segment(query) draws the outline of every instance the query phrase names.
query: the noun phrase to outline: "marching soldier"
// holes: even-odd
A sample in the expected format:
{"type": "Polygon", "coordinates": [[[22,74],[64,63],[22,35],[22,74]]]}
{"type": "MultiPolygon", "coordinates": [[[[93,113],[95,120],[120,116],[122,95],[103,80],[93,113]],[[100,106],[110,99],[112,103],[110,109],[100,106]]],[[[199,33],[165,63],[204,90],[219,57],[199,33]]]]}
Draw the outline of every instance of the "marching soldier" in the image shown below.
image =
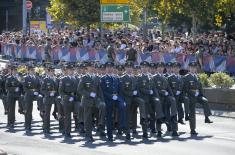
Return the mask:
{"type": "MultiPolygon", "coordinates": [[[[149,63],[144,61],[144,62],[141,63],[142,68],[142,75],[138,77],[137,85],[138,95],[141,98],[145,101],[146,110],[149,115],[150,123],[150,127],[152,132],[154,132],[154,125],[156,120],[161,120],[164,116],[162,112],[162,109],[158,95],[158,91],[156,90],[153,82],[151,78],[148,73],[149,73],[148,71],[149,63]]],[[[143,138],[148,138],[148,135],[143,135],[143,138]]]]}
{"type": "Polygon", "coordinates": [[[196,74],[197,66],[196,62],[193,62],[189,64],[190,73],[187,74],[183,77],[184,83],[183,89],[185,94],[188,96],[189,100],[189,120],[191,132],[192,135],[196,135],[198,134],[195,129],[196,129],[196,116],[195,112],[196,107],[196,103],[198,103],[202,104],[204,111],[205,119],[205,123],[212,123],[212,122],[209,118],[209,117],[211,114],[211,112],[208,104],[208,100],[203,96],[202,87],[202,86],[196,74]]]}
{"type": "Polygon", "coordinates": [[[4,108],[4,114],[7,115],[8,111],[6,99],[5,84],[6,77],[8,76],[7,69],[3,70],[1,70],[0,75],[0,99],[2,100],[4,108]]]}
{"type": "Polygon", "coordinates": [[[119,132],[120,132],[125,129],[126,121],[126,115],[125,117],[126,111],[125,113],[126,108],[126,104],[123,99],[120,89],[120,84],[119,79],[113,76],[112,73],[112,67],[115,65],[111,62],[107,62],[106,65],[106,74],[105,76],[101,78],[101,86],[103,93],[106,106],[106,113],[107,131],[108,139],[109,141],[113,141],[113,110],[114,106],[117,106],[118,110],[119,124],[119,132]]]}
{"type": "Polygon", "coordinates": [[[135,107],[139,106],[140,112],[140,116],[143,133],[143,137],[147,138],[147,119],[145,105],[145,101],[139,97],[138,98],[137,84],[132,74],[132,70],[133,64],[132,62],[128,62],[127,64],[126,62],[126,74],[121,77],[120,79],[121,87],[121,91],[123,94],[124,99],[126,103],[126,138],[127,140],[131,140],[130,133],[131,123],[133,123],[131,110],[134,109],[131,107],[135,106],[135,107]]]}
{"type": "MultiPolygon", "coordinates": [[[[16,68],[15,66],[11,66],[10,69],[10,75],[7,77],[5,85],[6,90],[7,94],[6,100],[8,105],[8,121],[7,126],[10,128],[14,128],[15,118],[15,108],[16,100],[18,100],[20,99],[21,91],[21,84],[18,80],[16,68]]],[[[23,107],[19,107],[21,108],[23,107]]],[[[23,109],[19,109],[21,110],[23,109]]]]}
{"type": "Polygon", "coordinates": [[[184,109],[185,109],[186,112],[185,113],[188,113],[188,98],[183,92],[183,81],[180,75],[179,74],[179,70],[181,65],[180,64],[176,62],[177,63],[171,63],[169,66],[167,71],[169,72],[168,81],[172,90],[173,93],[176,100],[177,106],[178,118],[178,122],[181,124],[185,124],[183,120],[184,116],[184,109]],[[184,103],[184,107],[186,108],[183,109],[182,103],[184,103]]]}
{"type": "Polygon", "coordinates": [[[67,65],[66,67],[67,71],[64,77],[60,80],[59,87],[59,92],[62,99],[62,104],[64,115],[64,128],[65,138],[71,138],[71,114],[74,110],[75,104],[75,94],[77,90],[77,85],[76,80],[73,76],[73,72],[72,68],[73,66],[71,65],[67,65]]]}
{"type": "MultiPolygon", "coordinates": [[[[166,120],[167,131],[173,131],[172,134],[172,136],[178,136],[177,129],[178,131],[177,116],[177,112],[176,101],[175,99],[172,91],[166,77],[164,76],[163,72],[164,68],[164,64],[160,62],[159,64],[158,62],[155,72],[157,71],[157,74],[153,75],[153,81],[155,84],[155,88],[158,90],[160,99],[162,106],[164,115],[166,119],[165,122],[166,120]]],[[[161,123],[159,123],[157,124],[158,136],[161,137],[161,123]]]]}
{"type": "Polygon", "coordinates": [[[58,84],[54,76],[54,70],[53,66],[47,66],[46,72],[47,74],[43,79],[41,87],[41,91],[44,96],[43,103],[44,108],[43,123],[43,130],[45,134],[50,134],[50,116],[52,104],[54,104],[54,106],[56,106],[55,102],[57,94],[58,86],[58,84]]]}
{"type": "Polygon", "coordinates": [[[28,75],[25,76],[23,80],[23,88],[25,93],[24,96],[24,105],[25,123],[25,128],[28,133],[31,129],[32,115],[33,105],[33,101],[36,101],[39,94],[40,88],[40,82],[39,78],[35,76],[34,68],[32,64],[30,64],[27,66],[28,70],[28,75]]]}
{"type": "Polygon", "coordinates": [[[101,137],[105,136],[104,130],[105,128],[105,105],[103,95],[103,93],[100,86],[100,81],[95,76],[92,72],[92,68],[91,64],[87,64],[87,74],[82,77],[79,83],[78,87],[78,91],[82,96],[81,103],[84,108],[84,119],[86,136],[89,142],[90,140],[90,142],[94,141],[92,134],[93,121],[92,114],[93,114],[95,109],[98,109],[98,123],[100,135],[101,137]]]}

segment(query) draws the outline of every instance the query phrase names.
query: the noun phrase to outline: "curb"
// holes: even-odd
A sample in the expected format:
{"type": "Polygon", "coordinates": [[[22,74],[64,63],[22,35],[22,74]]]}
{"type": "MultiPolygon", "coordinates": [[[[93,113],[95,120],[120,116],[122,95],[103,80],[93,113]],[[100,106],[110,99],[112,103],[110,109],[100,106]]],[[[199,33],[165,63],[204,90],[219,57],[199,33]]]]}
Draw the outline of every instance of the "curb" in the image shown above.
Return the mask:
{"type": "MultiPolygon", "coordinates": [[[[228,112],[230,111],[215,110],[211,110],[212,114],[212,116],[217,117],[221,117],[235,119],[235,112],[234,111],[228,112]]],[[[196,109],[196,114],[199,114],[204,115],[203,109],[199,108],[196,109]]]]}

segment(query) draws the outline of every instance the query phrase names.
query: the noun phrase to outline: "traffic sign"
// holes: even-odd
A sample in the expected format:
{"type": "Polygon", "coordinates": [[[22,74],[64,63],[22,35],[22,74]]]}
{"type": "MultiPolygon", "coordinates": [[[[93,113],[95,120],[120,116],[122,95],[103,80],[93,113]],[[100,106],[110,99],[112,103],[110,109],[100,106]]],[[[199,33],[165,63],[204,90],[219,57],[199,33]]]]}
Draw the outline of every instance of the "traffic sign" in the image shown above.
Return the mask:
{"type": "Polygon", "coordinates": [[[129,0],[101,0],[101,4],[128,4],[129,2],[129,0]]]}
{"type": "Polygon", "coordinates": [[[26,9],[28,10],[32,9],[32,2],[28,0],[26,2],[26,9]]]}
{"type": "Polygon", "coordinates": [[[128,5],[101,5],[101,22],[107,23],[118,22],[124,22],[122,23],[130,22],[130,6],[128,5]]]}

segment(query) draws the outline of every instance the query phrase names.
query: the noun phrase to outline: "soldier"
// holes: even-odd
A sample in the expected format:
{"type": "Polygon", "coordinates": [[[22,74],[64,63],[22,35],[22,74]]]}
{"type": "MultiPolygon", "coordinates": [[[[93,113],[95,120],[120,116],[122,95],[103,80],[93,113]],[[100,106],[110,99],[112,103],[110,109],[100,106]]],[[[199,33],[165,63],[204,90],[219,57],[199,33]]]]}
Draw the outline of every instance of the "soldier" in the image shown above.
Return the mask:
{"type": "Polygon", "coordinates": [[[191,62],[189,65],[189,67],[190,73],[187,74],[183,77],[184,83],[183,89],[185,94],[188,96],[189,100],[189,120],[191,132],[192,135],[196,135],[198,134],[195,129],[196,129],[196,115],[195,113],[196,103],[198,103],[202,104],[204,111],[205,119],[205,123],[212,123],[212,122],[209,118],[209,117],[211,114],[211,112],[208,104],[208,100],[203,96],[202,87],[202,86],[196,74],[197,67],[197,63],[195,62],[191,62]]]}
{"type": "MultiPolygon", "coordinates": [[[[77,91],[76,95],[77,107],[77,126],[75,123],[76,129],[80,134],[84,134],[85,133],[84,126],[84,108],[81,103],[81,99],[82,97],[81,93],[77,91]]],[[[77,67],[76,79],[78,84],[79,84],[80,80],[86,73],[85,66],[86,68],[86,62],[82,62],[84,63],[77,64],[78,69],[77,67]]]]}
{"type": "Polygon", "coordinates": [[[130,42],[128,45],[129,47],[127,51],[126,52],[126,60],[127,62],[130,61],[134,63],[135,61],[136,63],[137,57],[137,52],[133,47],[132,43],[130,42]]]}
{"type": "MultiPolygon", "coordinates": [[[[177,112],[176,101],[175,99],[172,91],[166,77],[164,76],[163,72],[164,68],[164,64],[160,62],[160,63],[157,64],[157,68],[155,69],[155,73],[158,73],[154,75],[153,76],[153,81],[155,84],[155,88],[158,90],[160,99],[162,106],[164,115],[166,119],[165,122],[167,127],[167,131],[170,132],[172,131],[172,136],[178,136],[177,129],[178,131],[177,116],[177,112]]],[[[161,123],[158,123],[157,125],[158,135],[160,138],[162,134],[161,129],[161,123]]],[[[154,72],[154,70],[152,71],[154,72]]]]}
{"type": "MultiPolygon", "coordinates": [[[[59,128],[59,132],[63,134],[64,134],[64,113],[62,103],[62,99],[60,95],[59,93],[55,100],[56,106],[58,110],[58,114],[59,128]]],[[[58,87],[60,82],[60,81],[63,77],[63,73],[62,75],[63,72],[66,76],[67,74],[67,70],[62,66],[61,68],[62,72],[61,74],[57,74],[56,76],[56,80],[58,87]]]]}
{"type": "Polygon", "coordinates": [[[75,94],[77,90],[77,86],[76,79],[73,77],[74,73],[73,75],[72,65],[67,64],[67,66],[65,66],[67,70],[67,71],[64,77],[60,80],[59,87],[59,92],[62,99],[62,104],[64,115],[64,128],[65,138],[71,138],[71,114],[74,110],[75,104],[75,94]]]}
{"type": "MultiPolygon", "coordinates": [[[[132,130],[132,134],[134,135],[138,135],[138,132],[136,131],[137,127],[137,111],[138,105],[140,109],[141,107],[142,106],[137,104],[139,103],[134,100],[136,99],[134,99],[132,104],[131,109],[131,118],[130,122],[131,120],[130,125],[132,130]]],[[[134,80],[136,84],[136,88],[137,86],[137,82],[138,78],[141,74],[141,67],[137,65],[138,66],[134,65],[136,66],[133,66],[133,80],[134,80]]],[[[145,114],[147,118],[147,112],[145,106],[145,102],[144,104],[145,114]]],[[[138,96],[133,96],[135,97],[133,98],[137,97],[137,99],[141,98],[137,95],[138,96]]],[[[142,111],[141,109],[140,111],[142,111]]],[[[138,95],[138,92],[137,93],[138,95]]]]}
{"type": "Polygon", "coordinates": [[[32,64],[28,64],[27,68],[28,70],[28,75],[25,76],[23,80],[23,88],[25,93],[24,96],[24,106],[25,122],[25,126],[26,132],[29,132],[31,129],[32,115],[33,105],[33,101],[37,100],[38,94],[39,96],[40,86],[40,82],[39,78],[35,76],[34,68],[32,64]]]}
{"type": "MultiPolygon", "coordinates": [[[[10,69],[10,75],[7,77],[5,85],[6,90],[7,94],[6,100],[8,105],[8,120],[7,127],[12,128],[14,128],[15,118],[15,108],[16,100],[19,100],[21,93],[21,85],[18,79],[17,74],[16,68],[15,66],[11,66],[10,69]]],[[[22,110],[21,108],[20,110],[22,110]]]]}
{"type": "Polygon", "coordinates": [[[113,110],[114,106],[117,106],[118,110],[119,122],[119,132],[120,132],[125,129],[126,121],[125,111],[126,109],[126,104],[123,99],[120,89],[120,86],[119,79],[113,76],[112,73],[112,67],[115,65],[111,62],[107,62],[106,65],[106,75],[101,78],[101,86],[103,93],[106,106],[106,115],[107,131],[108,139],[109,141],[113,141],[113,110]]]}
{"type": "Polygon", "coordinates": [[[53,103],[55,107],[56,106],[55,101],[57,95],[58,89],[58,84],[54,76],[54,70],[53,66],[49,66],[48,64],[46,71],[47,69],[46,74],[47,74],[43,79],[41,87],[41,91],[44,96],[43,102],[44,108],[44,112],[45,110],[43,117],[43,130],[45,134],[50,134],[50,114],[52,105],[53,103]]]}
{"type": "Polygon", "coordinates": [[[4,108],[4,114],[7,115],[8,111],[6,99],[5,83],[5,82],[7,75],[8,77],[7,69],[3,69],[5,70],[1,70],[0,75],[0,99],[2,100],[4,108]]]}
{"type": "Polygon", "coordinates": [[[99,115],[98,122],[100,135],[101,137],[105,136],[104,130],[105,128],[105,105],[103,95],[103,93],[100,86],[100,81],[93,75],[92,68],[91,64],[87,64],[86,70],[87,72],[87,74],[82,77],[79,83],[78,87],[78,91],[82,96],[82,98],[81,103],[83,108],[84,106],[84,116],[85,130],[87,139],[89,142],[93,142],[94,140],[92,136],[92,131],[93,123],[92,115],[97,107],[99,115]]]}
{"type": "Polygon", "coordinates": [[[138,94],[137,87],[137,83],[135,79],[134,78],[132,71],[133,63],[131,62],[127,62],[125,66],[126,66],[126,74],[121,77],[120,79],[121,87],[121,91],[123,94],[124,99],[126,103],[126,138],[127,140],[131,140],[130,133],[130,129],[131,121],[133,124],[132,115],[132,111],[130,110],[134,109],[131,107],[135,106],[137,108],[139,105],[140,112],[140,116],[143,133],[143,137],[147,138],[147,119],[146,121],[147,115],[146,117],[145,101],[136,95],[138,94]]]}
{"type": "Polygon", "coordinates": [[[173,93],[176,100],[177,105],[178,119],[178,123],[183,124],[185,124],[183,120],[184,116],[184,109],[185,109],[186,113],[188,113],[188,105],[189,103],[188,98],[183,92],[183,81],[180,75],[179,74],[180,66],[182,66],[178,63],[177,62],[170,64],[170,66],[168,68],[169,75],[168,77],[168,81],[172,90],[173,93]],[[183,109],[182,103],[184,103],[184,106],[185,108],[183,109]]]}

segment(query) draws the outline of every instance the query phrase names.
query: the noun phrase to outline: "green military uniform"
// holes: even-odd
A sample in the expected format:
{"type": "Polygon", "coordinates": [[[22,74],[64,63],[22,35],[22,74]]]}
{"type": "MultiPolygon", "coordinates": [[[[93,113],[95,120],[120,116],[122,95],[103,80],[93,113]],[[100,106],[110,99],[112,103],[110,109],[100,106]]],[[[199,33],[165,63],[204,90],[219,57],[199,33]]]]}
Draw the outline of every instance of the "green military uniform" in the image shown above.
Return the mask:
{"type": "MultiPolygon", "coordinates": [[[[76,80],[72,75],[68,76],[69,75],[65,76],[60,80],[59,87],[59,92],[62,99],[62,104],[64,116],[64,127],[65,137],[71,138],[70,132],[71,134],[71,113],[74,111],[75,107],[75,96],[77,89],[76,85],[77,86],[76,80]]],[[[68,66],[68,68],[71,68],[71,66],[68,66]]]]}
{"type": "Polygon", "coordinates": [[[56,106],[55,102],[57,94],[58,89],[58,85],[56,81],[55,77],[45,76],[42,82],[41,89],[41,91],[44,96],[43,102],[44,106],[44,110],[43,125],[44,133],[49,133],[50,129],[50,117],[51,107],[53,103],[55,107],[56,106]]]}
{"type": "Polygon", "coordinates": [[[86,135],[89,139],[89,140],[93,141],[92,135],[92,131],[93,121],[92,116],[94,108],[98,108],[99,110],[99,118],[98,122],[99,126],[99,130],[104,133],[105,119],[105,105],[103,96],[99,80],[98,82],[96,77],[91,75],[86,75],[81,78],[81,79],[78,86],[78,91],[82,96],[81,103],[84,108],[84,122],[86,135]]]}
{"type": "MultiPolygon", "coordinates": [[[[23,84],[23,88],[25,93],[24,96],[24,105],[25,123],[25,127],[27,131],[31,130],[32,113],[33,107],[33,101],[36,101],[38,97],[40,89],[40,81],[38,77],[34,75],[27,75],[24,77],[23,84]]],[[[29,68],[32,68],[32,66],[29,66],[29,68]]]]}
{"type": "MultiPolygon", "coordinates": [[[[173,131],[173,133],[176,137],[176,131],[178,130],[177,119],[177,112],[176,101],[173,94],[169,84],[166,78],[163,74],[157,74],[153,76],[153,81],[155,84],[155,88],[158,90],[160,99],[162,105],[164,116],[165,114],[167,129],[169,131],[173,131]]],[[[158,135],[161,136],[161,125],[159,122],[157,125],[158,135]]]]}
{"type": "Polygon", "coordinates": [[[7,104],[6,99],[5,85],[6,77],[9,75],[5,75],[5,77],[3,72],[1,72],[0,75],[0,99],[2,100],[4,108],[5,114],[9,113],[8,112],[7,104]]]}
{"type": "Polygon", "coordinates": [[[207,121],[210,123],[211,123],[209,119],[209,121],[207,120],[209,116],[211,115],[211,112],[208,103],[207,99],[203,96],[202,87],[201,83],[200,82],[197,78],[197,76],[190,73],[188,73],[183,77],[184,83],[183,89],[185,94],[188,96],[189,100],[189,120],[190,124],[191,134],[197,134],[195,130],[196,128],[196,115],[195,113],[196,103],[198,103],[202,104],[204,111],[204,113],[206,117],[205,121],[207,124],[207,121]]]}
{"type": "MultiPolygon", "coordinates": [[[[21,85],[16,76],[16,75],[11,74],[13,75],[8,76],[6,80],[5,87],[7,94],[6,100],[8,105],[8,124],[7,122],[8,127],[12,128],[14,127],[15,119],[15,108],[16,100],[18,100],[20,99],[21,91],[21,85]]],[[[21,108],[20,110],[22,110],[21,108]]]]}

